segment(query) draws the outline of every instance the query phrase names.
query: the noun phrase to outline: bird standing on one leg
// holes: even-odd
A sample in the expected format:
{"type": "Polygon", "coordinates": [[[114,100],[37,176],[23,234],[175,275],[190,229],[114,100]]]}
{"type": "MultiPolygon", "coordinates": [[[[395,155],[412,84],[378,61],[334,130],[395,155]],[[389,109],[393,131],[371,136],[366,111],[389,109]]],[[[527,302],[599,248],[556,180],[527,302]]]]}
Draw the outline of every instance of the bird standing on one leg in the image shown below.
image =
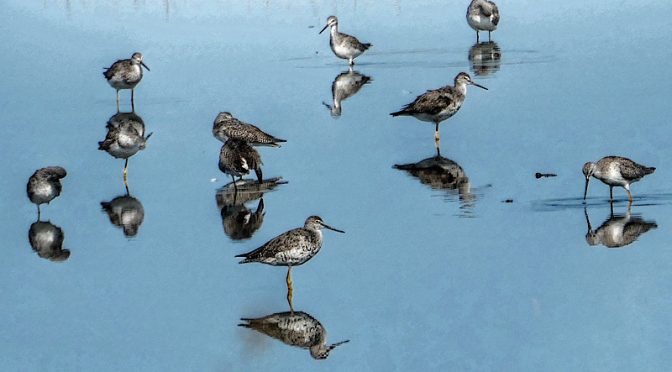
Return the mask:
{"type": "Polygon", "coordinates": [[[362,43],[355,37],[338,31],[338,19],[334,16],[329,16],[327,19],[327,23],[319,33],[320,35],[326,28],[331,27],[330,34],[330,46],[334,54],[341,59],[347,59],[349,62],[349,66],[353,66],[355,58],[362,54],[373,45],[369,43],[362,43]]]}
{"type": "Polygon", "coordinates": [[[27,185],[27,194],[31,202],[37,205],[38,213],[38,221],[40,218],[40,204],[49,203],[61,193],[62,187],[60,180],[65,177],[66,177],[67,173],[65,169],[59,166],[50,166],[36,170],[33,175],[29,178],[27,185]]]}
{"type": "Polygon", "coordinates": [[[472,85],[487,90],[487,88],[472,81],[471,77],[466,72],[461,72],[454,78],[454,86],[448,85],[434,90],[430,90],[419,96],[412,102],[404,106],[402,110],[389,114],[394,117],[399,116],[412,116],[422,121],[431,122],[435,124],[435,143],[438,150],[439,146],[439,124],[443,121],[453,116],[461,107],[466,97],[467,89],[467,85],[472,85]]]}

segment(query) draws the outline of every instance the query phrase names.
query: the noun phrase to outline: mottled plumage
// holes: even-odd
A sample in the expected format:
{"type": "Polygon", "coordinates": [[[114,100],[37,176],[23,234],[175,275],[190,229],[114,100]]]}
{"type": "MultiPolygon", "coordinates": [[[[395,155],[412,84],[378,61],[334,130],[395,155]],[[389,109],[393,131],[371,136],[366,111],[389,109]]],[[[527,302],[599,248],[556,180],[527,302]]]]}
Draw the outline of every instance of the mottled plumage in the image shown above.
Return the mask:
{"type": "Polygon", "coordinates": [[[38,221],[31,224],[29,231],[29,242],[33,250],[37,253],[39,257],[51,260],[57,262],[64,261],[68,259],[70,255],[70,251],[63,248],[64,236],[62,229],[48,221],[46,222],[38,221]]]}
{"type": "Polygon", "coordinates": [[[474,82],[466,72],[461,72],[454,78],[454,86],[445,86],[434,90],[430,90],[419,96],[412,102],[406,105],[399,111],[389,114],[394,117],[399,116],[412,116],[422,121],[433,122],[435,125],[435,139],[438,145],[439,135],[439,123],[453,116],[461,107],[466,97],[467,89],[467,85],[473,85],[486,90],[488,89],[474,82]]]}
{"type": "Polygon", "coordinates": [[[341,73],[335,78],[332,84],[332,97],[333,105],[324,104],[330,110],[332,117],[340,117],[341,113],[341,102],[346,99],[356,94],[364,85],[368,84],[373,80],[369,77],[361,74],[355,71],[350,70],[341,73]]]}
{"type": "Polygon", "coordinates": [[[220,151],[219,161],[218,165],[220,170],[226,174],[230,175],[235,183],[235,177],[241,178],[252,170],[256,173],[258,182],[262,183],[263,179],[261,167],[263,164],[259,153],[251,146],[245,142],[238,140],[229,139],[222,147],[220,151]]]}
{"type": "Polygon", "coordinates": [[[223,226],[225,234],[233,240],[242,240],[251,238],[254,233],[259,229],[263,222],[265,214],[264,209],[264,203],[263,198],[259,200],[256,210],[253,212],[243,204],[224,205],[220,212],[223,226]]]}
{"type": "Polygon", "coordinates": [[[588,244],[592,246],[600,244],[610,248],[618,248],[626,246],[632,243],[642,235],[650,230],[658,228],[655,222],[644,221],[641,217],[631,215],[630,210],[624,215],[614,215],[613,210],[610,216],[597,230],[593,231],[586,209],[584,211],[588,227],[588,231],[585,237],[588,244]]]}
{"type": "Polygon", "coordinates": [[[318,359],[326,359],[329,355],[330,351],[341,344],[349,342],[349,340],[342,341],[331,345],[326,345],[326,331],[319,321],[308,314],[300,311],[294,312],[284,312],[272,314],[261,318],[240,318],[245,322],[238,325],[256,331],[278,340],[288,345],[309,350],[311,357],[318,359]]]}
{"type": "Polygon", "coordinates": [[[258,248],[250,252],[235,256],[245,258],[238,263],[244,263],[257,262],[277,266],[295,266],[300,265],[309,260],[317,254],[321,248],[323,242],[321,229],[325,228],[343,233],[343,231],[333,228],[325,224],[319,216],[311,216],[305,222],[304,227],[291,230],[284,233],[274,238],[258,248]]]}
{"type": "Polygon", "coordinates": [[[234,117],[228,112],[220,112],[213,123],[213,136],[224,143],[230,139],[243,141],[255,146],[263,146],[280,147],[279,143],[286,142],[286,140],[277,138],[264,132],[260,129],[252,124],[246,123],[234,117]]]}
{"type": "Polygon", "coordinates": [[[630,203],[632,200],[632,195],[630,191],[630,184],[638,181],[646,175],[654,173],[656,168],[642,165],[635,162],[627,158],[616,156],[608,156],[601,159],[596,163],[588,162],[584,164],[582,171],[586,179],[584,193],[584,199],[586,198],[590,179],[591,176],[598,179],[610,187],[610,200],[613,200],[613,187],[618,186],[622,187],[627,191],[630,203]]]}
{"type": "Polygon", "coordinates": [[[321,34],[327,27],[331,27],[330,34],[330,46],[334,54],[339,58],[348,60],[350,66],[354,65],[354,59],[363,53],[373,45],[369,43],[362,43],[355,37],[338,31],[338,19],[334,16],[328,16],[326,25],[319,33],[321,34]]]}
{"type": "Polygon", "coordinates": [[[48,203],[61,194],[62,188],[60,180],[68,175],[64,168],[57,166],[50,166],[39,169],[34,172],[29,179],[27,185],[27,194],[31,202],[38,206],[38,217],[39,215],[39,208],[40,204],[48,203]]]}
{"type": "Polygon", "coordinates": [[[144,209],[142,203],[137,199],[129,195],[123,195],[115,198],[108,202],[100,202],[102,208],[107,214],[112,224],[118,227],[122,228],[124,235],[128,237],[137,236],[138,230],[144,219],[144,209]]]}
{"type": "Polygon", "coordinates": [[[486,0],[472,0],[467,10],[466,17],[469,26],[477,32],[477,42],[479,39],[479,31],[488,31],[488,35],[490,40],[490,33],[497,28],[500,18],[498,7],[494,2],[486,0]]]}
{"type": "Polygon", "coordinates": [[[135,114],[125,114],[117,114],[111,117],[106,127],[108,131],[104,140],[98,143],[99,149],[107,152],[115,158],[127,159],[145,148],[147,139],[151,136],[151,133],[144,138],[145,127],[144,123],[140,117],[135,114]]]}

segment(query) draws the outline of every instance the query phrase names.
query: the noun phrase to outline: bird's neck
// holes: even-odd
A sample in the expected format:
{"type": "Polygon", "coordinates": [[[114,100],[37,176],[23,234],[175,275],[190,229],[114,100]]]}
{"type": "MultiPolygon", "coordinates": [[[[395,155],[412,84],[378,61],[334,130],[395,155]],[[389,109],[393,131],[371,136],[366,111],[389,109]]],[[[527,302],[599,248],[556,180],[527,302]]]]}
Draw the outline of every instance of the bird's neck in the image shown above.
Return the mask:
{"type": "Polygon", "coordinates": [[[330,33],[332,37],[336,37],[337,36],[339,32],[338,31],[338,24],[334,24],[336,25],[331,26],[330,33]]]}
{"type": "Polygon", "coordinates": [[[465,83],[455,83],[455,88],[460,94],[465,95],[466,95],[467,89],[467,84],[465,83]]]}

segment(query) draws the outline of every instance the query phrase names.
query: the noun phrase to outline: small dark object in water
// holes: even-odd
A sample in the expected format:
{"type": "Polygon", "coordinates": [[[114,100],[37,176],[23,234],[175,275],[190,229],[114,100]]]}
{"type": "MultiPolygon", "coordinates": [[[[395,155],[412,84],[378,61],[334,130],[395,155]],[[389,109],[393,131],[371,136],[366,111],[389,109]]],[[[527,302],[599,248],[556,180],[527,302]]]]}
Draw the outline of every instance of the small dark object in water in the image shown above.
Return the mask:
{"type": "Polygon", "coordinates": [[[538,179],[544,177],[556,177],[557,175],[558,174],[550,173],[539,173],[538,171],[535,175],[536,178],[538,179]]]}
{"type": "Polygon", "coordinates": [[[506,203],[513,203],[514,200],[512,199],[507,199],[502,202],[506,203]]]}

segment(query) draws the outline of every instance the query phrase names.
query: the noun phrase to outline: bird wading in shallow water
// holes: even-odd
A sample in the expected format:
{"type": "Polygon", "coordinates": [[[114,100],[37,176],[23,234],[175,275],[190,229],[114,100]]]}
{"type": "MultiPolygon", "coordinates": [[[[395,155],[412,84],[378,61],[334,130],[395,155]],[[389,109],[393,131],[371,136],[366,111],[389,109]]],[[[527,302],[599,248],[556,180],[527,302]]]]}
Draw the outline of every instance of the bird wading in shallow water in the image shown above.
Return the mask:
{"type": "Polygon", "coordinates": [[[277,138],[263,131],[254,125],[242,121],[236,118],[230,112],[220,112],[215,119],[213,126],[213,136],[222,142],[226,142],[230,139],[242,141],[254,146],[260,146],[281,147],[280,143],[287,142],[286,140],[277,138]]]}
{"type": "Polygon", "coordinates": [[[362,54],[373,45],[369,43],[362,43],[355,37],[338,31],[338,19],[334,16],[329,16],[327,19],[327,23],[319,33],[320,35],[326,28],[331,27],[330,34],[330,46],[334,54],[339,58],[348,60],[350,66],[354,66],[354,59],[362,54]]]}
{"type": "Polygon", "coordinates": [[[103,74],[106,79],[111,86],[116,89],[116,97],[117,111],[119,111],[119,90],[126,89],[131,89],[131,101],[133,112],[134,110],[134,88],[141,80],[143,76],[142,66],[149,71],[151,70],[144,64],[142,54],[139,52],[135,52],[130,59],[119,60],[112,64],[103,74]]]}
{"type": "Polygon", "coordinates": [[[286,278],[287,286],[288,290],[287,299],[292,309],[292,288],[291,267],[301,265],[309,260],[319,252],[323,244],[322,229],[324,228],[338,232],[344,233],[344,231],[334,228],[324,223],[320,217],[316,216],[311,216],[306,219],[303,227],[290,230],[272,239],[260,247],[250,252],[234,256],[245,258],[239,262],[240,264],[256,262],[276,266],[287,266],[288,270],[286,278]]]}
{"type": "Polygon", "coordinates": [[[412,102],[403,107],[402,110],[389,114],[394,117],[399,116],[412,116],[422,121],[431,122],[435,123],[435,139],[437,150],[439,147],[439,124],[443,121],[453,116],[461,107],[466,97],[467,91],[467,85],[472,85],[487,90],[487,88],[472,81],[471,77],[466,72],[461,72],[454,78],[454,86],[445,86],[434,90],[430,90],[419,96],[412,102]]]}
{"type": "Polygon", "coordinates": [[[254,148],[245,142],[238,140],[229,139],[221,148],[220,153],[218,166],[222,172],[231,176],[236,193],[237,189],[235,177],[239,177],[242,181],[242,176],[248,174],[252,169],[256,174],[259,184],[263,183],[263,179],[261,165],[263,165],[260,155],[254,148]]]}
{"type": "Polygon", "coordinates": [[[472,0],[467,10],[466,18],[470,27],[476,31],[477,35],[477,42],[479,42],[479,31],[488,31],[488,40],[490,41],[491,32],[497,29],[500,18],[498,7],[494,2],[486,0],[472,0]]]}
{"type": "Polygon", "coordinates": [[[628,193],[629,202],[632,203],[633,199],[630,189],[630,184],[638,181],[648,174],[654,173],[656,168],[644,166],[624,157],[616,156],[606,156],[595,163],[589,162],[584,164],[582,171],[585,177],[584,200],[586,199],[590,177],[595,177],[610,187],[610,202],[613,202],[613,187],[618,186],[623,187],[628,193]]]}
{"type": "Polygon", "coordinates": [[[36,170],[33,175],[29,178],[27,185],[27,195],[31,202],[37,205],[38,215],[38,221],[40,218],[40,204],[49,203],[61,193],[62,187],[60,180],[65,177],[66,177],[67,173],[65,169],[59,166],[50,166],[36,170]]]}

